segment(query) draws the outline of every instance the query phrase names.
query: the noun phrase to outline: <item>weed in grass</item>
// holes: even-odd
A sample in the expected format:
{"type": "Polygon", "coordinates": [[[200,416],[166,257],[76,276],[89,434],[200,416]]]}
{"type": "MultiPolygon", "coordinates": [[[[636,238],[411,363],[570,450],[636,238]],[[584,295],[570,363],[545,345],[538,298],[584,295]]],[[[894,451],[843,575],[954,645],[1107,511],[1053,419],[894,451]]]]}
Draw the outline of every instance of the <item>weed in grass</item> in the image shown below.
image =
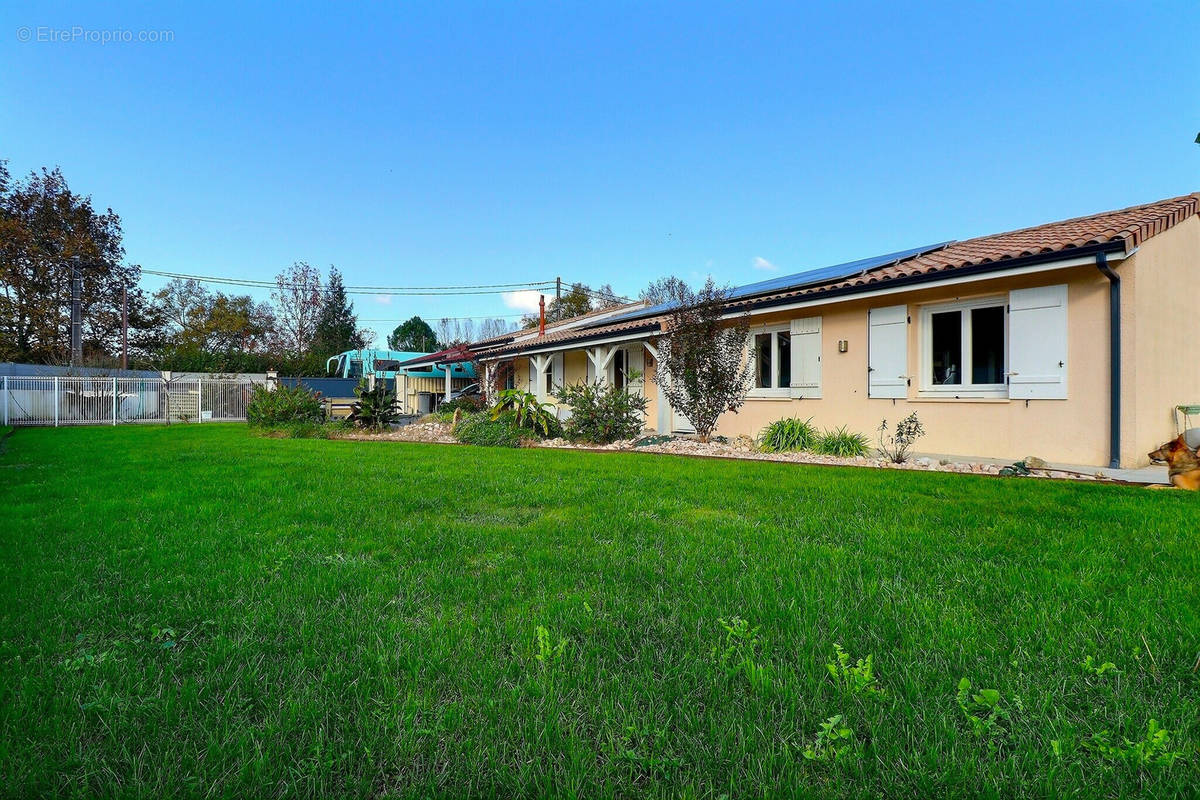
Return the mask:
{"type": "Polygon", "coordinates": [[[828,671],[837,683],[849,694],[879,697],[886,695],[886,691],[879,685],[873,670],[873,654],[868,654],[865,659],[859,659],[852,663],[852,656],[838,644],[834,643],[835,660],[826,664],[828,671]]]}
{"type": "Polygon", "coordinates": [[[831,717],[822,722],[812,741],[802,751],[803,757],[811,761],[824,762],[836,762],[846,756],[850,751],[853,745],[854,734],[851,728],[843,722],[843,716],[839,714],[831,717]]]}
{"type": "Polygon", "coordinates": [[[1183,750],[1172,750],[1170,730],[1160,726],[1156,719],[1150,718],[1145,736],[1138,740],[1123,739],[1123,744],[1117,744],[1113,742],[1111,733],[1107,730],[1094,734],[1083,742],[1083,747],[1100,755],[1109,760],[1122,762],[1136,768],[1142,768],[1154,766],[1170,766],[1185,756],[1183,750]]]}
{"type": "Polygon", "coordinates": [[[1097,663],[1096,659],[1091,655],[1087,655],[1081,665],[1082,670],[1090,676],[1101,677],[1110,671],[1116,674],[1120,674],[1121,670],[1112,662],[1097,663]]]}
{"type": "Polygon", "coordinates": [[[749,622],[737,616],[727,619],[719,617],[718,622],[725,632],[720,644],[713,648],[712,657],[728,678],[741,674],[755,691],[763,691],[770,688],[771,680],[767,665],[758,661],[762,644],[759,634],[759,627],[751,628],[749,622]]]}
{"type": "Polygon", "coordinates": [[[633,724],[625,727],[624,735],[612,754],[614,759],[631,767],[638,776],[651,778],[660,777],[683,767],[685,762],[672,748],[665,728],[643,724],[633,724]]]}
{"type": "Polygon", "coordinates": [[[1007,738],[1010,713],[1002,704],[1001,693],[995,689],[982,689],[973,694],[971,681],[964,676],[959,682],[956,697],[963,716],[967,721],[973,734],[991,747],[996,747],[1007,738]]]}
{"type": "Polygon", "coordinates": [[[569,642],[568,638],[560,638],[556,644],[551,645],[551,638],[549,630],[543,624],[535,627],[535,650],[534,657],[544,669],[562,661],[569,642]]]}

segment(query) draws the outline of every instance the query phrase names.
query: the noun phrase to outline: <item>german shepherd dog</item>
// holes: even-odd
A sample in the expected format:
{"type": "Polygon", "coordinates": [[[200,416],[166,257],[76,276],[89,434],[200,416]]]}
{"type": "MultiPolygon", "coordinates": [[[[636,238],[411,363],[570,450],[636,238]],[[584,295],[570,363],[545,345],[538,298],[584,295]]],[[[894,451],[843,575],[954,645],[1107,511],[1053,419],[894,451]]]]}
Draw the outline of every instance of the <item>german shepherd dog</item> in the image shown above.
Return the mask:
{"type": "MultiPolygon", "coordinates": [[[[1167,443],[1148,455],[1152,462],[1165,462],[1169,468],[1169,481],[1172,487],[1194,491],[1200,490],[1200,457],[1187,444],[1183,435],[1167,443]]],[[[1159,486],[1157,488],[1167,488],[1159,486]]]]}

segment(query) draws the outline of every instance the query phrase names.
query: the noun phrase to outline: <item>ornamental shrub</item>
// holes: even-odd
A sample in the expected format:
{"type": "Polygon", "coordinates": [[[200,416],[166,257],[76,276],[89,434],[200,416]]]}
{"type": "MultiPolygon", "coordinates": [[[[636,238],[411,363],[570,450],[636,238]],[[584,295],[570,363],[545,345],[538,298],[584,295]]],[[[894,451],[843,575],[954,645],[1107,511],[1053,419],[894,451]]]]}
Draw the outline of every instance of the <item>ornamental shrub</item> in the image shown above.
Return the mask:
{"type": "Polygon", "coordinates": [[[759,439],[759,446],[765,452],[777,452],[813,450],[820,438],[820,434],[810,419],[786,418],[772,423],[765,428],[759,439]]]}
{"type": "Polygon", "coordinates": [[[497,402],[490,411],[491,418],[495,420],[507,415],[515,427],[528,431],[542,438],[555,438],[562,434],[561,426],[557,418],[554,405],[548,402],[541,402],[534,394],[520,390],[515,389],[499,391],[497,402]]]}
{"type": "Polygon", "coordinates": [[[848,458],[866,456],[869,452],[867,436],[849,430],[844,426],[833,430],[828,430],[821,434],[814,446],[813,451],[819,454],[848,458]]]}
{"type": "Polygon", "coordinates": [[[262,385],[254,385],[246,410],[248,423],[255,426],[271,426],[296,422],[320,422],[324,415],[319,395],[300,385],[289,387],[281,385],[272,390],[262,385]]]}
{"type": "Polygon", "coordinates": [[[571,415],[564,425],[564,433],[567,438],[576,441],[599,444],[607,444],[620,440],[633,438],[643,431],[647,399],[627,388],[617,388],[597,382],[563,386],[558,393],[559,399],[571,408],[571,415]]]}
{"type": "Polygon", "coordinates": [[[396,422],[399,417],[395,392],[388,388],[388,382],[380,380],[376,382],[373,388],[369,386],[364,378],[355,389],[357,399],[352,405],[349,420],[369,430],[380,430],[396,422]]]}

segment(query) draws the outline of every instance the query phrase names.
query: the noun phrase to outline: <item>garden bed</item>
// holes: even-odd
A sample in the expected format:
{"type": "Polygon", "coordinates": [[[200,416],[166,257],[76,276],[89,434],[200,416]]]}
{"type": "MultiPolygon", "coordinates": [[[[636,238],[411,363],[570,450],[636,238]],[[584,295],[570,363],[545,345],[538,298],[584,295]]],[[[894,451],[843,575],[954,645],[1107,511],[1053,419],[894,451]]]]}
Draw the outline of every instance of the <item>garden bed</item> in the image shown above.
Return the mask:
{"type": "MultiPolygon", "coordinates": [[[[528,442],[529,447],[599,451],[621,451],[792,463],[957,473],[963,474],[999,475],[1006,465],[979,461],[939,459],[915,456],[901,464],[876,456],[845,458],[800,451],[778,452],[763,452],[749,436],[730,439],[719,437],[705,444],[692,435],[648,435],[605,445],[576,443],[560,438],[528,442]]],[[[451,424],[431,421],[412,424],[383,433],[351,432],[336,438],[441,443],[456,443],[451,424]]],[[[1028,477],[1091,481],[1108,480],[1102,473],[1096,475],[1049,468],[1030,468],[1028,477]]]]}

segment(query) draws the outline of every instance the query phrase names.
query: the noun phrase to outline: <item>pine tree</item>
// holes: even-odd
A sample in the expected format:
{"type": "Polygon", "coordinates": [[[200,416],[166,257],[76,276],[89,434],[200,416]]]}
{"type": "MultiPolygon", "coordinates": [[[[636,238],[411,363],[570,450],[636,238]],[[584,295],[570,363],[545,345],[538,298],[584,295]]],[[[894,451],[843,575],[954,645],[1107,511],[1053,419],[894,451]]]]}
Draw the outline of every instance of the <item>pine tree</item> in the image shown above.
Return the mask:
{"type": "Polygon", "coordinates": [[[332,266],[321,306],[315,324],[312,349],[313,353],[323,358],[342,352],[363,347],[365,343],[360,336],[357,327],[357,320],[352,303],[349,299],[340,272],[332,266]]]}

